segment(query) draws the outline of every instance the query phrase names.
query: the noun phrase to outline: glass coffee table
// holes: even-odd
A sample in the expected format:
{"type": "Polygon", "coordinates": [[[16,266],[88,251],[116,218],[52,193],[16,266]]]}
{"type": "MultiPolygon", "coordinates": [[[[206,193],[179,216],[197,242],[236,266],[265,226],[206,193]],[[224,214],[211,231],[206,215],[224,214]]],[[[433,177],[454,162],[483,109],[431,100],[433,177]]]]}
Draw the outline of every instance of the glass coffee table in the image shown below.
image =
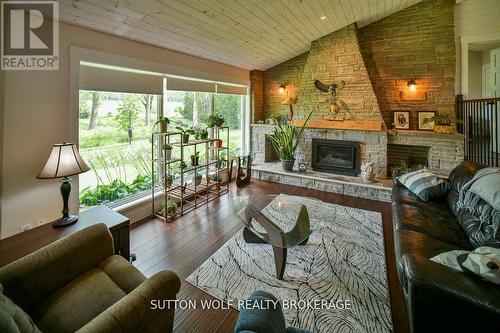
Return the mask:
{"type": "Polygon", "coordinates": [[[282,280],[286,265],[287,253],[287,248],[306,244],[312,232],[307,207],[301,203],[299,197],[289,196],[281,194],[279,195],[258,195],[242,196],[233,198],[233,208],[238,216],[239,220],[244,224],[243,237],[246,243],[261,243],[270,244],[273,248],[276,273],[277,278],[282,280]]]}

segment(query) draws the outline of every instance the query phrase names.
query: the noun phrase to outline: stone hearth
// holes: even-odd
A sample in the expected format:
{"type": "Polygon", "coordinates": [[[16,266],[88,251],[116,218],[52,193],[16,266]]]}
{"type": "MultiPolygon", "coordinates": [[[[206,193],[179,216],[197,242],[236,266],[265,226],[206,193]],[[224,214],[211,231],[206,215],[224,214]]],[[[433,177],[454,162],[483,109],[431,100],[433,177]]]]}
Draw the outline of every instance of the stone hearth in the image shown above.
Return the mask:
{"type": "Polygon", "coordinates": [[[252,167],[252,177],[256,179],[318,190],[380,201],[390,202],[392,187],[392,180],[386,179],[375,179],[373,183],[366,184],[358,177],[344,176],[310,170],[304,173],[300,173],[296,169],[292,172],[287,172],[282,170],[281,163],[277,162],[271,163],[255,162],[252,167]]]}

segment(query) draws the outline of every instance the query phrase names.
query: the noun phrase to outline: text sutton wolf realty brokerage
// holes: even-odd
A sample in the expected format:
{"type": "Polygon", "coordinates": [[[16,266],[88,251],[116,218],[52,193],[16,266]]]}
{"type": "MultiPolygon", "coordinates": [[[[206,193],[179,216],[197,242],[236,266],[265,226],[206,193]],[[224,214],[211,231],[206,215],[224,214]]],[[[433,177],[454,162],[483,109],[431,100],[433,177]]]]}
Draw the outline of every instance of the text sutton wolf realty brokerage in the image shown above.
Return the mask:
{"type": "Polygon", "coordinates": [[[1,1],[1,70],[57,70],[59,67],[59,5],[58,1],[1,1]]]}

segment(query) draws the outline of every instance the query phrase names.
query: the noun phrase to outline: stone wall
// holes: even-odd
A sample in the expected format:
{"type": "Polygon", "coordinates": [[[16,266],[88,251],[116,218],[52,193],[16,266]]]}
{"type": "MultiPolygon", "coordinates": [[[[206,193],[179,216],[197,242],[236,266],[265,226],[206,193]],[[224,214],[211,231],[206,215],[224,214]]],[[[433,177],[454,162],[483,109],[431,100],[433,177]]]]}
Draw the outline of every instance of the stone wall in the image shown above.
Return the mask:
{"type": "Polygon", "coordinates": [[[307,52],[280,64],[269,69],[264,72],[264,83],[263,87],[264,91],[264,111],[267,117],[274,114],[285,114],[289,107],[282,105],[281,102],[286,99],[287,95],[288,94],[295,97],[298,93],[299,80],[309,53],[307,52]],[[286,85],[286,93],[279,93],[279,87],[282,82],[286,85]]]}
{"type": "Polygon", "coordinates": [[[251,84],[250,89],[251,107],[253,119],[251,120],[254,122],[261,120],[265,120],[266,116],[264,109],[264,72],[257,70],[250,71],[250,76],[251,84]]]}
{"type": "Polygon", "coordinates": [[[265,71],[264,75],[265,107],[269,114],[278,112],[285,113],[287,107],[280,104],[287,97],[277,92],[281,81],[286,83],[288,95],[298,96],[298,103],[293,107],[298,118],[304,118],[309,112],[313,112],[312,119],[322,119],[333,116],[329,110],[330,104],[327,100],[330,94],[319,91],[315,87],[313,82],[317,79],[326,84],[344,80],[346,84],[344,90],[338,92],[338,97],[347,104],[354,119],[373,120],[381,120],[380,110],[361,54],[357,36],[357,26],[352,24],[312,42],[309,52],[265,71]]]}
{"type": "Polygon", "coordinates": [[[453,168],[463,161],[464,157],[464,139],[462,134],[441,134],[432,132],[420,131],[396,131],[388,131],[388,144],[394,144],[429,147],[428,162],[429,168],[434,172],[441,174],[449,174],[453,168]]]}
{"type": "Polygon", "coordinates": [[[454,0],[425,0],[417,4],[364,27],[359,30],[359,38],[361,49],[386,125],[392,129],[393,117],[392,111],[411,110],[410,129],[417,129],[417,110],[424,111],[434,111],[450,113],[454,111],[455,68],[454,21],[454,0]],[[417,91],[413,93],[408,91],[407,80],[415,79],[417,83],[417,91]]]}

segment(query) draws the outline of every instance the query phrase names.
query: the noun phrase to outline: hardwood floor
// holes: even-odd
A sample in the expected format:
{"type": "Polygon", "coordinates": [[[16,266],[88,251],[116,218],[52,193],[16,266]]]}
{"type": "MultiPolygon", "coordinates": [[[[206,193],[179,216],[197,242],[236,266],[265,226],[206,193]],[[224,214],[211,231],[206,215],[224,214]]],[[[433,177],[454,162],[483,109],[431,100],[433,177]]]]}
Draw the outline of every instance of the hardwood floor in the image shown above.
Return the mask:
{"type": "MultiPolygon", "coordinates": [[[[131,252],[137,254],[136,266],[148,277],[163,269],[174,270],[183,282],[177,298],[189,300],[214,299],[211,296],[192,286],[184,280],[238,231],[243,227],[235,218],[228,204],[230,196],[226,195],[170,223],[165,223],[155,218],[133,225],[131,232],[131,252]]],[[[232,195],[266,194],[276,194],[281,193],[314,197],[324,201],[352,207],[381,212],[383,220],[387,267],[394,332],[408,332],[403,296],[397,276],[393,251],[392,228],[390,204],[386,203],[274,183],[252,180],[251,184],[241,189],[231,186],[230,191],[232,195]]],[[[177,310],[175,315],[174,332],[232,332],[239,312],[233,309],[225,310],[177,310]]]]}

